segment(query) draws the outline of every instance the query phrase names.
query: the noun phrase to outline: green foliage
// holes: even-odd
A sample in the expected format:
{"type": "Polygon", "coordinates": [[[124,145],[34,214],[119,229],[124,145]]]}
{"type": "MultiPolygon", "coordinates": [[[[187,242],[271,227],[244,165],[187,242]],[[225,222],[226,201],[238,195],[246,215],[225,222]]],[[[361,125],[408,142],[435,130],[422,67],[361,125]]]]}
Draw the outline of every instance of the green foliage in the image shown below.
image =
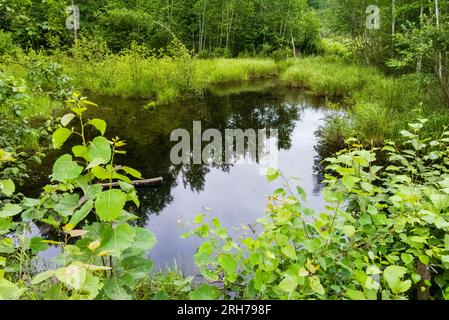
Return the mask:
{"type": "MultiPolygon", "coordinates": [[[[310,8],[306,0],[280,0],[275,4],[266,0],[247,0],[243,1],[227,0],[192,0],[173,2],[158,0],[138,2],[119,0],[106,0],[101,2],[89,0],[77,3],[82,19],[81,28],[82,38],[98,38],[110,51],[117,52],[129,47],[132,42],[145,44],[154,49],[166,48],[174,38],[192,50],[199,53],[207,52],[217,57],[229,55],[237,56],[240,52],[266,52],[265,44],[269,44],[273,50],[291,47],[292,40],[299,52],[312,52],[316,50],[319,36],[319,19],[314,9],[310,8]]],[[[36,0],[1,0],[0,5],[0,13],[2,17],[0,28],[11,33],[12,39],[24,48],[59,50],[71,47],[75,41],[71,31],[66,28],[65,23],[67,16],[65,9],[70,3],[53,0],[44,2],[36,0]]]]}
{"type": "Polygon", "coordinates": [[[39,163],[43,154],[38,150],[39,140],[48,134],[47,128],[51,128],[51,120],[48,120],[45,126],[38,128],[31,127],[29,121],[22,116],[23,111],[27,109],[29,105],[29,96],[27,93],[27,89],[22,81],[17,81],[14,77],[10,77],[0,73],[0,126],[2,130],[0,137],[0,146],[7,151],[13,154],[14,162],[8,162],[8,168],[3,168],[1,176],[11,178],[18,182],[28,177],[26,170],[28,165],[31,161],[39,163]],[[34,154],[30,152],[31,148],[35,150],[34,154]]]}
{"type": "Polygon", "coordinates": [[[7,56],[5,55],[12,56],[13,56],[20,51],[20,48],[16,45],[14,43],[11,34],[3,31],[4,30],[0,30],[0,57],[7,56]]]}
{"type": "Polygon", "coordinates": [[[220,59],[204,60],[191,57],[190,53],[181,45],[175,42],[170,49],[162,51],[151,50],[146,47],[133,44],[129,50],[124,50],[118,55],[111,55],[102,60],[90,61],[85,61],[81,64],[76,60],[65,58],[66,72],[73,77],[77,87],[99,94],[110,96],[151,98],[156,104],[162,104],[185,98],[192,95],[196,95],[204,89],[213,84],[251,80],[276,76],[277,67],[274,61],[270,59],[220,59]]]}
{"type": "MultiPolygon", "coordinates": [[[[72,113],[63,116],[61,120],[62,127],[56,130],[53,135],[54,148],[59,148],[70,138],[76,136],[81,140],[81,144],[74,147],[74,154],[64,154],[54,163],[52,175],[52,184],[46,186],[39,199],[18,198],[12,202],[6,202],[0,209],[0,228],[2,236],[14,231],[11,236],[0,239],[0,252],[2,260],[14,262],[18,260],[19,272],[8,266],[12,275],[0,283],[0,297],[17,299],[26,290],[26,297],[58,299],[131,299],[135,288],[142,279],[149,276],[152,266],[151,261],[146,258],[146,253],[157,243],[154,235],[146,229],[131,226],[128,222],[137,218],[127,211],[129,201],[139,205],[135,189],[126,175],[128,171],[134,176],[140,176],[140,172],[128,167],[116,167],[114,161],[115,155],[125,153],[121,148],[126,144],[117,138],[110,141],[101,135],[94,138],[90,141],[86,139],[85,130],[88,125],[94,127],[103,135],[106,130],[106,123],[100,119],[84,120],[84,113],[92,104],[78,93],[74,93],[69,103],[72,113]],[[28,267],[23,260],[33,261],[35,255],[47,249],[50,244],[60,247],[61,253],[56,259],[59,268],[55,270],[47,270],[34,276],[31,281],[31,276],[36,273],[34,269],[26,269],[27,278],[24,278],[22,268],[28,267]],[[61,235],[60,241],[45,240],[40,237],[28,238],[20,230],[29,230],[30,222],[47,225],[61,235]],[[112,189],[112,185],[105,191],[99,183],[111,183],[119,180],[120,189],[112,189]],[[24,288],[19,288],[8,281],[18,279],[24,288]],[[11,218],[21,215],[21,222],[13,223],[11,218]],[[90,216],[97,217],[97,222],[90,223],[90,216]],[[75,118],[79,121],[78,125],[73,122],[75,118]],[[21,241],[12,241],[16,238],[21,241]]],[[[1,179],[0,183],[2,195],[11,196],[14,192],[14,183],[8,179],[1,179]]],[[[2,161],[15,161],[11,154],[1,151],[2,161]]]]}
{"type": "Polygon", "coordinates": [[[28,67],[27,81],[31,84],[31,90],[38,94],[48,94],[51,98],[62,101],[66,100],[71,96],[73,89],[71,85],[72,79],[64,73],[62,67],[57,63],[44,61],[41,57],[37,56],[30,59],[28,67]]]}
{"type": "Polygon", "coordinates": [[[421,120],[400,133],[403,139],[401,143],[388,142],[382,149],[365,150],[355,139],[346,140],[348,147],[327,160],[326,186],[322,193],[327,203],[326,212],[318,213],[305,207],[302,189],[293,191],[288,181],[277,170],[271,170],[267,177],[270,181],[282,176],[286,186],[277,190],[270,198],[267,208],[268,214],[258,220],[263,230],[254,237],[245,237],[235,241],[215,218],[211,223],[205,222],[202,216],[194,220],[200,227],[190,233],[207,239],[195,253],[195,261],[205,278],[212,282],[219,280],[225,286],[220,298],[230,299],[232,293],[243,299],[445,299],[448,295],[448,218],[449,200],[448,191],[449,132],[444,132],[438,140],[430,140],[420,134],[427,120],[421,120]],[[388,166],[376,165],[379,153],[388,158],[388,166]]]}
{"type": "Polygon", "coordinates": [[[177,268],[154,274],[150,277],[146,277],[140,281],[135,291],[135,297],[139,300],[187,300],[193,288],[193,276],[186,277],[185,278],[177,268]]]}
{"type": "Polygon", "coordinates": [[[281,75],[281,79],[289,85],[296,87],[304,87],[311,91],[314,95],[329,97],[344,97],[363,89],[366,84],[370,81],[375,81],[379,74],[373,69],[363,68],[356,65],[350,65],[344,64],[335,59],[318,57],[299,59],[289,62],[289,65],[281,75]]]}
{"type": "Polygon", "coordinates": [[[321,40],[321,44],[320,49],[324,55],[335,56],[347,61],[352,60],[354,54],[351,50],[350,41],[344,38],[343,39],[323,38],[321,40]]]}

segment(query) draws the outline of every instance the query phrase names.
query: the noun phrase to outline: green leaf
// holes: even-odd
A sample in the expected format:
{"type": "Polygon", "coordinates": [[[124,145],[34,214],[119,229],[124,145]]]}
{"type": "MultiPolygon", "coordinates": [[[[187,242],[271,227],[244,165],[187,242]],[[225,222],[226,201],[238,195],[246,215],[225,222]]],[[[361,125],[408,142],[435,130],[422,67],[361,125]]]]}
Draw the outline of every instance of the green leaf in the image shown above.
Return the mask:
{"type": "Polygon", "coordinates": [[[441,258],[442,263],[444,264],[445,268],[449,268],[449,255],[442,255],[441,258]]]}
{"type": "Polygon", "coordinates": [[[0,180],[0,191],[4,193],[7,197],[9,197],[13,195],[15,191],[15,186],[14,182],[10,179],[6,179],[8,180],[0,180]]]}
{"type": "Polygon", "coordinates": [[[269,168],[267,171],[267,178],[268,182],[271,182],[275,180],[281,175],[279,171],[279,170],[273,168],[269,168]]]}
{"type": "Polygon", "coordinates": [[[153,299],[154,300],[169,300],[169,297],[166,291],[158,291],[154,294],[153,299]]]}
{"type": "Polygon", "coordinates": [[[89,143],[88,150],[87,159],[91,162],[95,161],[96,165],[109,163],[112,154],[110,142],[105,138],[103,137],[96,137],[89,143]]]}
{"type": "Polygon", "coordinates": [[[44,272],[38,274],[32,279],[31,284],[34,285],[38,284],[51,278],[55,275],[55,270],[48,270],[44,272]]]}
{"type": "Polygon", "coordinates": [[[111,222],[115,220],[120,216],[121,212],[124,207],[126,203],[127,196],[123,191],[119,190],[109,190],[101,193],[98,197],[95,202],[95,206],[96,212],[102,221],[106,221],[111,222]]]}
{"type": "Polygon", "coordinates": [[[151,272],[153,265],[152,261],[139,256],[129,256],[120,261],[120,265],[123,269],[125,275],[130,276],[136,282],[141,279],[148,278],[151,274],[151,272]]]}
{"type": "Polygon", "coordinates": [[[358,290],[356,290],[348,289],[345,294],[346,294],[347,297],[352,300],[365,300],[367,299],[364,293],[358,290]]]}
{"type": "Polygon", "coordinates": [[[106,122],[104,120],[100,119],[92,119],[87,123],[93,126],[98,130],[100,131],[101,135],[105,135],[104,134],[106,130],[106,122]]]}
{"type": "Polygon", "coordinates": [[[92,300],[96,298],[103,287],[103,283],[101,282],[99,277],[96,277],[91,274],[87,274],[86,279],[84,283],[82,288],[82,292],[83,294],[87,294],[87,298],[88,300],[92,300]]]}
{"type": "Polygon", "coordinates": [[[130,291],[126,288],[127,286],[127,282],[122,278],[124,277],[111,277],[105,281],[103,288],[103,291],[108,298],[114,300],[131,300],[134,298],[133,297],[130,291]]]}
{"type": "Polygon", "coordinates": [[[61,119],[61,123],[65,128],[75,117],[75,115],[71,113],[64,115],[61,119]]]}
{"type": "Polygon", "coordinates": [[[73,153],[75,157],[83,158],[83,159],[87,160],[87,157],[88,151],[87,147],[81,145],[77,145],[72,148],[72,153],[73,153]]]}
{"type": "Polygon", "coordinates": [[[150,231],[144,228],[135,228],[135,232],[136,232],[132,248],[143,251],[147,251],[150,250],[156,245],[157,241],[157,240],[154,234],[150,231]]]}
{"type": "Polygon", "coordinates": [[[315,292],[320,295],[324,295],[325,293],[324,287],[322,285],[319,278],[317,276],[313,276],[309,278],[309,285],[311,289],[315,292]]]}
{"type": "Polygon", "coordinates": [[[434,205],[438,210],[444,210],[448,208],[449,206],[449,195],[441,194],[432,194],[431,196],[430,194],[430,199],[434,205]]]}
{"type": "Polygon", "coordinates": [[[21,296],[24,293],[25,289],[21,289],[13,283],[6,280],[7,279],[1,279],[0,277],[0,300],[18,300],[21,296]]]}
{"type": "Polygon", "coordinates": [[[26,207],[35,207],[39,205],[40,204],[40,200],[39,199],[25,198],[24,197],[22,204],[26,207]]]}
{"type": "Polygon", "coordinates": [[[53,180],[56,180],[62,182],[79,177],[83,170],[83,167],[79,166],[76,162],[73,161],[71,155],[65,154],[56,160],[53,167],[52,176],[53,180]]]}
{"type": "Polygon", "coordinates": [[[430,260],[429,256],[425,255],[419,255],[418,258],[424,265],[428,265],[430,261],[430,260]]]}
{"type": "Polygon", "coordinates": [[[383,275],[387,283],[394,294],[397,294],[405,292],[409,289],[411,285],[411,281],[410,280],[404,281],[401,280],[403,276],[407,273],[407,268],[399,266],[388,266],[384,271],[383,275]]]}
{"type": "Polygon", "coordinates": [[[400,134],[404,137],[409,138],[413,138],[417,136],[408,131],[404,130],[399,132],[401,133],[400,134]]]}
{"type": "Polygon", "coordinates": [[[126,224],[119,224],[115,229],[111,228],[106,228],[102,233],[101,238],[101,242],[100,251],[111,251],[111,255],[118,257],[122,254],[121,253],[132,246],[136,233],[136,231],[130,225],[126,224]]]}
{"type": "Polygon", "coordinates": [[[356,231],[355,227],[351,225],[346,225],[344,226],[343,226],[342,230],[345,235],[350,238],[355,235],[356,231]]]}
{"type": "Polygon", "coordinates": [[[74,228],[90,213],[93,208],[94,204],[92,200],[88,200],[81,208],[74,213],[69,222],[70,225],[74,228]]]}
{"type": "Polygon", "coordinates": [[[286,243],[281,248],[282,253],[289,258],[295,260],[297,260],[297,257],[296,250],[293,245],[286,243]]]}
{"type": "Polygon", "coordinates": [[[197,266],[201,266],[207,263],[212,253],[212,247],[210,242],[204,242],[198,249],[194,256],[194,261],[197,266]]]}
{"type": "Polygon", "coordinates": [[[68,217],[69,216],[73,215],[74,211],[77,209],[78,205],[80,199],[78,194],[71,194],[65,193],[59,200],[55,206],[54,205],[54,210],[62,216],[68,217]]]}
{"type": "Polygon", "coordinates": [[[72,133],[72,131],[66,128],[58,128],[52,135],[52,141],[54,149],[58,149],[62,147],[63,145],[71,135],[72,133]]]}
{"type": "Polygon", "coordinates": [[[122,166],[124,167],[120,168],[130,175],[138,179],[140,179],[142,178],[142,174],[138,171],[132,168],[126,166],[122,166]]]}
{"type": "Polygon", "coordinates": [[[18,214],[23,210],[21,206],[16,204],[12,204],[8,203],[1,209],[0,214],[0,218],[5,218],[17,215],[18,214]]]}
{"type": "Polygon", "coordinates": [[[286,292],[290,293],[294,291],[298,285],[298,283],[296,279],[290,276],[288,276],[280,282],[279,287],[281,289],[286,292]]]}
{"type": "Polygon", "coordinates": [[[83,267],[76,264],[72,264],[67,267],[61,268],[55,271],[55,275],[57,279],[72,289],[80,290],[83,286],[86,280],[87,276],[87,270],[83,267]]]}
{"type": "Polygon", "coordinates": [[[401,256],[401,260],[406,264],[408,264],[412,263],[414,259],[412,255],[407,253],[402,253],[401,256]]]}
{"type": "Polygon", "coordinates": [[[217,287],[205,284],[202,284],[189,293],[189,298],[192,300],[216,300],[218,299],[220,295],[220,291],[217,287]]]}
{"type": "Polygon", "coordinates": [[[296,187],[298,193],[303,201],[307,201],[307,194],[303,188],[299,186],[296,187]]]}
{"type": "Polygon", "coordinates": [[[196,224],[201,224],[203,223],[204,215],[205,214],[199,214],[196,216],[195,217],[193,221],[196,224]]]}
{"type": "Polygon", "coordinates": [[[381,151],[389,151],[395,153],[396,151],[396,149],[394,147],[390,146],[386,146],[382,148],[381,151]]]}
{"type": "Polygon", "coordinates": [[[265,284],[265,282],[269,277],[269,275],[267,273],[260,269],[257,269],[254,275],[254,288],[259,291],[262,290],[265,284]]]}
{"type": "Polygon", "coordinates": [[[29,244],[28,246],[30,250],[31,250],[33,254],[37,254],[38,252],[47,250],[49,246],[42,238],[38,237],[34,237],[29,240],[29,244]]]}
{"type": "Polygon", "coordinates": [[[225,272],[232,275],[236,273],[237,263],[234,256],[230,254],[221,254],[219,258],[219,262],[225,272]]]}
{"type": "Polygon", "coordinates": [[[353,189],[356,183],[360,181],[360,178],[350,175],[345,175],[342,179],[343,184],[349,189],[353,189]]]}
{"type": "Polygon", "coordinates": [[[104,168],[99,166],[94,166],[91,171],[94,176],[98,179],[103,180],[109,179],[111,178],[111,174],[104,168]]]}

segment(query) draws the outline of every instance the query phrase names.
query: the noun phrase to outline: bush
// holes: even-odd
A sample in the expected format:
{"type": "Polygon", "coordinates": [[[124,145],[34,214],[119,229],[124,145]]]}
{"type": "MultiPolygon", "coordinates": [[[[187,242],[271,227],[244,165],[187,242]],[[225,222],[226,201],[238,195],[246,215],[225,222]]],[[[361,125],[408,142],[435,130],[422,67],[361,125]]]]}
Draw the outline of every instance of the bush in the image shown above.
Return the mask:
{"type": "Polygon", "coordinates": [[[4,55],[15,56],[19,51],[20,53],[20,47],[19,47],[13,43],[13,40],[11,34],[0,30],[0,56],[6,56],[4,55]]]}
{"type": "MultiPolygon", "coordinates": [[[[130,202],[139,205],[138,198],[130,177],[141,179],[140,172],[125,166],[116,167],[114,161],[116,155],[126,153],[121,150],[125,143],[116,138],[111,141],[105,138],[106,123],[100,119],[93,119],[87,122],[83,122],[83,114],[93,103],[75,93],[69,103],[72,112],[63,116],[61,120],[62,126],[55,131],[52,136],[54,148],[59,150],[72,135],[80,138],[81,144],[74,147],[71,154],[64,154],[55,161],[51,175],[52,183],[44,187],[39,199],[23,198],[15,194],[15,186],[12,180],[0,179],[0,193],[8,199],[1,202],[0,215],[0,264],[8,273],[2,272],[0,278],[0,298],[11,299],[27,298],[42,299],[131,299],[138,283],[151,271],[152,263],[146,257],[146,253],[157,243],[154,235],[146,229],[132,226],[129,222],[137,218],[125,209],[125,205],[130,202]],[[37,274],[36,266],[36,254],[47,249],[50,243],[56,245],[62,250],[57,259],[58,270],[49,269],[37,274]],[[29,236],[32,223],[44,224],[63,237],[55,241],[29,236]],[[98,131],[99,135],[89,142],[85,134],[86,125],[98,131]],[[116,180],[120,187],[116,189],[109,188],[105,191],[99,182],[111,183],[116,180]],[[95,215],[96,221],[92,223],[87,219],[90,214],[95,215]],[[80,122],[72,126],[72,122],[75,118],[80,122]],[[17,222],[13,222],[12,217],[20,217],[17,222]]],[[[0,149],[0,171],[4,161],[14,161],[11,155],[0,149]]]]}
{"type": "Polygon", "coordinates": [[[341,59],[346,61],[350,61],[354,59],[354,54],[351,49],[350,45],[349,40],[345,39],[341,39],[323,38],[321,41],[319,51],[324,55],[335,56],[341,59]]]}
{"type": "Polygon", "coordinates": [[[402,144],[386,143],[382,150],[376,149],[366,150],[354,139],[346,140],[348,147],[327,160],[326,186],[322,192],[327,204],[325,213],[318,213],[306,207],[306,195],[301,187],[294,189],[279,171],[272,169],[268,171],[267,179],[272,182],[282,176],[285,186],[276,190],[269,200],[267,208],[268,214],[257,221],[263,231],[254,237],[244,236],[238,240],[231,237],[217,219],[205,221],[205,215],[199,215],[194,219],[199,227],[187,235],[197,235],[206,240],[196,251],[195,260],[203,276],[211,282],[222,279],[224,291],[214,290],[213,286],[203,289],[209,299],[315,299],[354,299],[358,300],[423,299],[449,299],[449,250],[448,243],[449,221],[449,132],[444,132],[441,139],[430,141],[420,133],[427,120],[421,120],[400,133],[403,138],[402,144]],[[379,166],[376,159],[379,153],[389,160],[385,166],[379,166]]]}

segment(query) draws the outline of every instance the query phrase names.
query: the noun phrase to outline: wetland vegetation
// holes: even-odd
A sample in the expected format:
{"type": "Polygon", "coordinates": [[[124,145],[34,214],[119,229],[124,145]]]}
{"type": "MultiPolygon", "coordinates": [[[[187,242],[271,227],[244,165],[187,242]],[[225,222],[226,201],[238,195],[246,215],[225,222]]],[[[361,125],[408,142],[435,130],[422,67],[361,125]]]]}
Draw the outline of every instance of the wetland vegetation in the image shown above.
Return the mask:
{"type": "Polygon", "coordinates": [[[449,3],[435,0],[376,0],[374,9],[366,0],[188,0],[176,1],[144,0],[68,1],[0,0],[0,299],[109,299],[268,299],[377,300],[400,299],[441,300],[449,297],[449,3]],[[170,133],[179,128],[192,132],[192,121],[201,121],[204,129],[278,130],[279,165],[261,174],[257,157],[246,167],[235,160],[249,155],[235,152],[232,163],[174,164],[170,157],[170,133]],[[137,186],[142,179],[162,177],[162,183],[143,188],[137,186]]]}

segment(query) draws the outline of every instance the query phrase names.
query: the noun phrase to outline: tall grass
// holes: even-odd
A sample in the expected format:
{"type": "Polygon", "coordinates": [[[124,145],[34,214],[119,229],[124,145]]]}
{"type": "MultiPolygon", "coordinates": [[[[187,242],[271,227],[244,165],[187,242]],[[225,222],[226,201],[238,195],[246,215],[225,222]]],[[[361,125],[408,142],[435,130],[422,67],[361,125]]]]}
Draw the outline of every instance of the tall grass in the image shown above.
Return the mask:
{"type": "Polygon", "coordinates": [[[199,86],[204,87],[213,84],[234,82],[243,81],[254,80],[276,76],[277,72],[277,66],[273,59],[269,59],[242,58],[238,59],[223,59],[201,60],[195,60],[194,71],[195,82],[199,84],[199,86]]]}
{"type": "MultiPolygon", "coordinates": [[[[170,53],[156,53],[142,46],[135,45],[119,54],[104,53],[98,56],[81,54],[53,56],[64,68],[65,72],[74,79],[74,87],[90,94],[128,98],[143,98],[151,100],[157,104],[163,104],[196,95],[206,88],[215,91],[214,86],[226,84],[228,91],[258,89],[244,85],[233,88],[235,84],[263,79],[279,79],[281,84],[296,88],[303,88],[315,95],[325,97],[332,101],[339,101],[350,107],[350,113],[338,121],[328,121],[328,125],[321,130],[323,136],[340,140],[334,144],[339,145],[345,136],[354,135],[364,141],[379,145],[386,139],[395,139],[399,128],[403,128],[418,118],[428,118],[436,124],[426,134],[436,136],[442,126],[449,122],[449,112],[444,108],[434,80],[430,79],[426,85],[421,76],[412,75],[397,77],[387,77],[375,69],[344,62],[341,58],[335,55],[289,59],[277,62],[269,58],[249,58],[229,59],[221,58],[205,60],[191,57],[189,53],[178,49],[170,53]]],[[[59,105],[47,97],[35,96],[28,109],[23,112],[25,116],[49,114],[59,105]]],[[[19,78],[24,78],[28,70],[19,64],[4,65],[3,69],[19,78]]]]}
{"type": "Polygon", "coordinates": [[[328,149],[330,145],[341,146],[344,139],[354,135],[366,144],[380,145],[386,140],[395,140],[400,129],[419,118],[427,118],[436,125],[426,127],[426,134],[435,137],[439,135],[444,125],[449,123],[449,115],[438,92],[437,85],[432,83],[432,79],[426,81],[419,75],[406,75],[398,77],[390,77],[383,75],[375,69],[341,62],[337,57],[311,57],[282,62],[279,66],[281,80],[289,86],[304,88],[315,95],[330,98],[342,98],[343,103],[351,108],[345,117],[338,113],[327,120],[326,124],[319,132],[322,138],[331,141],[321,149],[328,149]]]}
{"type": "Polygon", "coordinates": [[[355,65],[350,65],[339,62],[335,62],[335,59],[330,59],[322,57],[310,57],[312,58],[297,59],[292,62],[281,75],[281,80],[290,86],[306,88],[315,95],[333,98],[338,97],[344,97],[349,95],[353,92],[363,89],[367,83],[376,81],[380,76],[376,70],[355,65]]]}
{"type": "Polygon", "coordinates": [[[164,104],[189,95],[193,95],[213,84],[234,82],[258,79],[276,75],[277,69],[275,62],[269,59],[221,59],[203,60],[186,57],[160,57],[150,56],[144,57],[131,53],[112,55],[101,61],[87,61],[81,64],[77,60],[65,59],[66,72],[75,79],[75,87],[101,95],[152,99],[159,104],[164,104]]]}

